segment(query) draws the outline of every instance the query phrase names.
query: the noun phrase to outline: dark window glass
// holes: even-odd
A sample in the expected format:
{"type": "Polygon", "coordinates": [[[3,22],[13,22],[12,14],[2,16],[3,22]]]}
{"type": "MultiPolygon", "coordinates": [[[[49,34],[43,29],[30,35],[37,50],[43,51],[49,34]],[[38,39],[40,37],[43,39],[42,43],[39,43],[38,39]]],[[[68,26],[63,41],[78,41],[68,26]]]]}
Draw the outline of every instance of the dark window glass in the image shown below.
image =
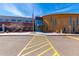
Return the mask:
{"type": "Polygon", "coordinates": [[[57,20],[55,18],[54,23],[56,26],[57,24],[57,20]]]}
{"type": "Polygon", "coordinates": [[[78,30],[78,16],[76,16],[76,33],[78,30]]]}
{"type": "Polygon", "coordinates": [[[25,20],[25,22],[28,22],[28,20],[25,20]]]}
{"type": "Polygon", "coordinates": [[[0,22],[3,22],[3,19],[0,19],[0,22]]]}
{"type": "Polygon", "coordinates": [[[4,22],[9,22],[9,19],[5,19],[4,22]]]}
{"type": "Polygon", "coordinates": [[[74,24],[73,19],[71,15],[70,17],[69,21],[70,19],[71,30],[72,34],[74,31],[74,26],[73,28],[74,24]]]}
{"type": "Polygon", "coordinates": [[[54,19],[52,19],[51,23],[52,21],[52,25],[57,25],[57,21],[54,17],[54,19]]]}
{"type": "Polygon", "coordinates": [[[36,17],[35,22],[35,27],[36,25],[35,29],[36,31],[41,32],[43,27],[43,18],[40,17],[36,17]]]}
{"type": "Polygon", "coordinates": [[[16,19],[12,19],[11,22],[16,22],[16,19]]]}
{"type": "Polygon", "coordinates": [[[70,19],[70,25],[72,25],[73,24],[72,17],[71,15],[69,21],[70,19]]]}
{"type": "Polygon", "coordinates": [[[17,22],[22,22],[22,20],[20,19],[18,19],[17,22]]]}
{"type": "Polygon", "coordinates": [[[32,22],[32,20],[26,19],[25,22],[32,22]]]}
{"type": "Polygon", "coordinates": [[[52,25],[54,25],[54,20],[52,20],[52,25]]]}
{"type": "Polygon", "coordinates": [[[76,26],[78,26],[78,15],[76,18],[76,26]]]}

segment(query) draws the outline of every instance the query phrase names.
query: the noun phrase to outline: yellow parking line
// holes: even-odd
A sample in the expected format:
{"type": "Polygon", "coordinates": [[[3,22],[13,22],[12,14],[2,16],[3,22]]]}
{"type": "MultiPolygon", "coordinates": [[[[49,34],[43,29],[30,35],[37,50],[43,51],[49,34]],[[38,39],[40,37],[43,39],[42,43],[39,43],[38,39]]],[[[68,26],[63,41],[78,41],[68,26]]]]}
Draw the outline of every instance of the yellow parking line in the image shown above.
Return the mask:
{"type": "Polygon", "coordinates": [[[27,48],[26,50],[40,45],[47,43],[46,42],[42,42],[39,44],[37,44],[27,48]]]}
{"type": "Polygon", "coordinates": [[[42,42],[46,42],[44,41],[40,41],[36,42],[28,45],[35,45],[42,42]]]}
{"type": "Polygon", "coordinates": [[[53,56],[59,56],[59,54],[58,53],[54,53],[53,56]]]}
{"type": "Polygon", "coordinates": [[[33,39],[35,36],[32,37],[32,38],[27,44],[21,51],[18,55],[19,56],[20,56],[22,52],[23,52],[33,39]]]}
{"type": "Polygon", "coordinates": [[[29,52],[22,55],[23,56],[27,55],[31,53],[44,47],[48,45],[48,44],[44,45],[43,45],[38,48],[35,49],[29,52]]]}
{"type": "Polygon", "coordinates": [[[72,39],[79,40],[79,38],[73,37],[71,36],[67,36],[67,37],[72,39]]]}
{"type": "MultiPolygon", "coordinates": [[[[43,45],[38,48],[35,49],[30,51],[31,52],[28,52],[24,54],[22,54],[23,51],[34,47],[42,44],[42,43],[37,45],[32,46],[26,49],[26,47],[30,45],[30,44],[36,36],[35,34],[33,37],[27,44],[21,51],[18,55],[18,56],[22,55],[23,56],[27,55],[31,53],[44,47],[48,45],[48,44],[43,45]]],[[[60,55],[52,45],[46,36],[44,36],[46,40],[46,42],[42,42],[44,43],[48,42],[50,46],[50,48],[46,49],[46,50],[39,54],[37,55],[40,56],[42,55],[51,49],[53,49],[54,53],[55,51],[54,55],[58,55],[59,56],[60,55]]]]}
{"type": "Polygon", "coordinates": [[[39,54],[37,55],[40,56],[52,49],[53,48],[49,48],[45,50],[41,53],[39,54]]]}
{"type": "Polygon", "coordinates": [[[48,39],[46,35],[45,37],[46,39],[52,48],[54,52],[58,54],[59,55],[60,55],[52,45],[48,39]]]}

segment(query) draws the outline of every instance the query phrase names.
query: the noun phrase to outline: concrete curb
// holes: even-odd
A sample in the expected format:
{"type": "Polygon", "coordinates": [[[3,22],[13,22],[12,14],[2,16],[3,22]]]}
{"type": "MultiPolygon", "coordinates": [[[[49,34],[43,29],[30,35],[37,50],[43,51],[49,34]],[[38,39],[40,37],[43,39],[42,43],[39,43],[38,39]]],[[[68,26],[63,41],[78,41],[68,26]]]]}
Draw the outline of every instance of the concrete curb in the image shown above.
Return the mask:
{"type": "Polygon", "coordinates": [[[0,35],[45,35],[52,36],[50,35],[57,36],[70,36],[73,35],[71,36],[75,35],[79,35],[79,34],[70,34],[58,33],[54,34],[50,33],[51,34],[47,33],[28,33],[22,32],[24,33],[0,33],[0,35]]]}

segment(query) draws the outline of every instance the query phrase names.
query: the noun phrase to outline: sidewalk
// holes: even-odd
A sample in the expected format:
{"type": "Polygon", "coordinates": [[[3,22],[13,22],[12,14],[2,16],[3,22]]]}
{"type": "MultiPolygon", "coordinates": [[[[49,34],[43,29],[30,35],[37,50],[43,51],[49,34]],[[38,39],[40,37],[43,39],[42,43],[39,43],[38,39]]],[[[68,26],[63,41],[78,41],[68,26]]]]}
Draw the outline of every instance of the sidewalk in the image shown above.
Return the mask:
{"type": "Polygon", "coordinates": [[[67,35],[79,35],[79,34],[71,34],[67,33],[69,34],[61,33],[48,33],[36,32],[7,32],[9,33],[4,32],[2,33],[1,31],[0,35],[60,35],[58,36],[67,35]]]}

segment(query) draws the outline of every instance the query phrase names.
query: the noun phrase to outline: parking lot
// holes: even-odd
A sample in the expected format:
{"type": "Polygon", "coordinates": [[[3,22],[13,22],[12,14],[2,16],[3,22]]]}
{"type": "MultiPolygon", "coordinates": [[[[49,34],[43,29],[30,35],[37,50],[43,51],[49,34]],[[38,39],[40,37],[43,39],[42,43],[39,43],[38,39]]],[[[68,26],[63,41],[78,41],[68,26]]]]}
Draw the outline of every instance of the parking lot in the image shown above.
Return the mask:
{"type": "Polygon", "coordinates": [[[78,41],[79,37],[74,35],[75,36],[66,36],[64,35],[65,36],[59,35],[61,36],[58,35],[54,36],[56,35],[51,35],[47,36],[43,35],[12,35],[8,36],[10,35],[7,35],[3,36],[5,35],[0,35],[0,55],[3,56],[79,56],[79,50],[78,52],[79,48],[79,39],[78,41]]]}
{"type": "Polygon", "coordinates": [[[19,36],[21,35],[17,36],[16,35],[14,36],[10,35],[9,37],[8,35],[6,36],[7,35],[3,36],[1,34],[0,39],[0,55],[3,56],[17,56],[17,55],[22,49],[29,41],[32,37],[30,36],[31,37],[27,36],[19,36]]]}

